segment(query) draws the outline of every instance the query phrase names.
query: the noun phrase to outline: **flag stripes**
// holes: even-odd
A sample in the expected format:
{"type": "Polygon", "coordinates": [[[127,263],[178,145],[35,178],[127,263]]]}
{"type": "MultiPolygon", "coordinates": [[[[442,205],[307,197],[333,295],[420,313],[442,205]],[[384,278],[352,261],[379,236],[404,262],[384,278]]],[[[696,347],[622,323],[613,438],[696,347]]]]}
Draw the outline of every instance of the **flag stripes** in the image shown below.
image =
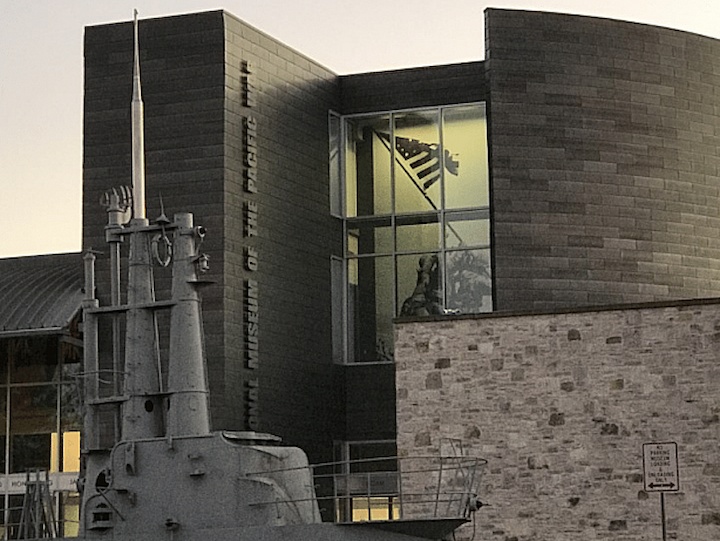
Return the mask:
{"type": "MultiPolygon", "coordinates": [[[[438,144],[428,144],[415,139],[400,137],[395,137],[395,156],[398,161],[406,166],[406,170],[413,173],[417,178],[418,184],[422,184],[423,189],[427,190],[441,178],[441,164],[439,148],[438,144]]],[[[445,167],[452,175],[457,175],[459,162],[453,158],[449,151],[445,150],[445,167]]],[[[378,136],[390,144],[390,135],[386,133],[376,132],[378,136]]]]}

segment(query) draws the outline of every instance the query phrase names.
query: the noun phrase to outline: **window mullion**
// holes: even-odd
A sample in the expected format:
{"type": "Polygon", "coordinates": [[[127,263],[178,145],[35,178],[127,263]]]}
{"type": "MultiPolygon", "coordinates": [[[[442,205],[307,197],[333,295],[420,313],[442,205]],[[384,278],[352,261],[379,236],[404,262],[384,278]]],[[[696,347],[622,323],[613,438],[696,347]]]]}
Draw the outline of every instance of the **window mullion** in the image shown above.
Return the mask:
{"type": "Polygon", "coordinates": [[[397,271],[397,232],[396,209],[396,197],[395,154],[396,150],[395,127],[395,113],[390,115],[390,167],[391,189],[391,218],[392,248],[391,252],[392,262],[391,264],[393,285],[392,290],[393,294],[392,305],[392,312],[394,318],[398,315],[398,297],[399,291],[397,271]]]}
{"type": "Polygon", "coordinates": [[[439,146],[440,174],[440,192],[439,231],[439,242],[440,252],[438,256],[438,264],[440,268],[440,277],[441,305],[443,310],[447,309],[447,302],[445,256],[445,211],[446,207],[445,196],[445,183],[446,179],[445,168],[444,126],[444,109],[440,108],[438,112],[439,146]]]}

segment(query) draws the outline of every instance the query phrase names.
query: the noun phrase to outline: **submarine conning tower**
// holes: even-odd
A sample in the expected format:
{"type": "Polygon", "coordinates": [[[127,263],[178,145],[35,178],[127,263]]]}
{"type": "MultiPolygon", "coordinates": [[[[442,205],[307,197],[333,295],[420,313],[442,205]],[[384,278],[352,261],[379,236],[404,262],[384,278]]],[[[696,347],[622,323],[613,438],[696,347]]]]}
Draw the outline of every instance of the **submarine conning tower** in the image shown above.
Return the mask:
{"type": "MultiPolygon", "coordinates": [[[[149,225],[147,219],[132,219],[127,227],[113,223],[114,208],[120,206],[113,202],[107,235],[111,248],[111,268],[119,258],[115,253],[116,245],[125,237],[129,237],[127,303],[100,307],[94,295],[94,253],[86,254],[85,334],[86,338],[85,371],[87,378],[85,403],[88,413],[85,424],[85,440],[89,443],[102,438],[98,431],[98,414],[92,412],[114,403],[119,409],[119,439],[128,440],[210,434],[208,390],[198,287],[208,283],[198,277],[207,267],[207,256],[197,253],[196,240],[204,236],[204,228],[193,226],[193,215],[188,213],[175,214],[173,222],[149,225]],[[120,325],[116,324],[119,317],[124,315],[124,362],[114,362],[112,380],[122,373],[116,389],[122,388],[122,393],[115,397],[102,396],[97,379],[91,376],[107,373],[99,363],[97,318],[108,314],[113,320],[113,345],[117,346],[120,325]],[[160,260],[161,264],[168,262],[172,253],[172,294],[169,300],[159,301],[155,299],[153,262],[158,260],[158,245],[163,242],[166,260],[160,260]],[[169,351],[167,357],[167,377],[163,376],[159,350],[157,312],[164,309],[170,310],[169,351]],[[172,242],[166,235],[172,232],[172,242]]],[[[112,269],[112,276],[120,275],[119,269],[112,269]]]]}
{"type": "Polygon", "coordinates": [[[196,226],[190,213],[176,213],[170,221],[163,212],[153,223],[146,218],[142,96],[140,88],[137,12],[134,19],[133,90],[131,104],[132,140],[132,188],[113,188],[104,197],[108,218],[105,234],[110,259],[109,304],[102,306],[96,293],[95,264],[97,253],[90,250],[85,253],[85,296],[83,304],[84,350],[84,425],[82,449],[80,537],[87,539],[199,539],[209,530],[319,523],[320,518],[307,457],[300,449],[278,446],[279,438],[264,434],[211,432],[206,364],[199,289],[210,282],[201,278],[208,267],[208,257],[198,251],[205,235],[204,227],[196,226]],[[171,292],[168,299],[156,299],[154,268],[171,269],[171,292]],[[169,311],[169,319],[160,324],[159,313],[169,311]],[[127,267],[126,274],[121,271],[123,261],[127,267]],[[123,245],[128,254],[122,258],[123,245]]]}

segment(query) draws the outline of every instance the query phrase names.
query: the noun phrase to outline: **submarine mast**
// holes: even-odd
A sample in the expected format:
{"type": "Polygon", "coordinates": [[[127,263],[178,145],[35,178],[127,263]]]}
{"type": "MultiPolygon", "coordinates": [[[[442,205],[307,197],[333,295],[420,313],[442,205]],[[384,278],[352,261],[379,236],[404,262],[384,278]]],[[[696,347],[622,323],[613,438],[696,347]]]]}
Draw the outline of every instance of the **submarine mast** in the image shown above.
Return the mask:
{"type": "Polygon", "coordinates": [[[155,335],[156,320],[152,305],[155,301],[155,295],[150,243],[145,204],[144,128],[139,63],[139,41],[137,11],[134,11],[134,22],[133,91],[131,105],[132,143],[132,199],[133,217],[129,226],[129,241],[127,311],[126,322],[127,328],[125,342],[124,394],[127,398],[122,408],[122,439],[141,439],[163,436],[163,414],[159,396],[162,381],[156,352],[155,335]]]}

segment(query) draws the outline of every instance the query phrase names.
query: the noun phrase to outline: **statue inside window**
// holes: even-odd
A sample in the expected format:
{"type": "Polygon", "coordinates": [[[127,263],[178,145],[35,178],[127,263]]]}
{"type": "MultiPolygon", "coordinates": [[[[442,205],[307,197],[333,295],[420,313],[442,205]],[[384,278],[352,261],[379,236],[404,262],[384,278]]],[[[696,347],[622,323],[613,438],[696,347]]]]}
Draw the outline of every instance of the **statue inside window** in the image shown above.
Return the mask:
{"type": "Polygon", "coordinates": [[[443,313],[440,296],[439,283],[439,268],[438,257],[434,254],[430,255],[424,255],[420,257],[418,264],[416,285],[411,296],[404,301],[400,312],[400,316],[423,316],[434,315],[443,313]]]}

